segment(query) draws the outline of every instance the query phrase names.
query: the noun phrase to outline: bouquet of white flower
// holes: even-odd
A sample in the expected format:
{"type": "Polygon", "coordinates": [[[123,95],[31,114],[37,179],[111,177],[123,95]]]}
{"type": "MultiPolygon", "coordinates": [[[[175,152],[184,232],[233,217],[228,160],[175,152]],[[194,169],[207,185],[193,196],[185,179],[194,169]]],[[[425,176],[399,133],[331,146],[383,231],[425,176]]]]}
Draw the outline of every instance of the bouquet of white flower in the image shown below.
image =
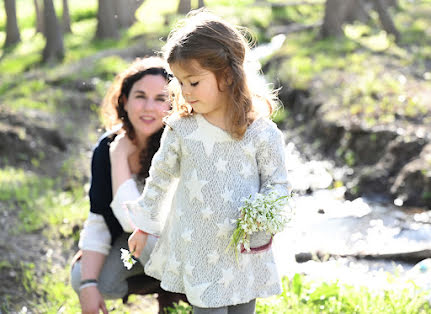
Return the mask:
{"type": "Polygon", "coordinates": [[[269,194],[263,194],[257,193],[253,201],[251,195],[247,198],[242,199],[244,205],[239,208],[240,212],[240,216],[236,221],[236,226],[227,249],[232,247],[237,257],[238,255],[238,244],[242,246],[242,252],[246,251],[250,252],[250,238],[253,233],[264,232],[272,236],[281,231],[285,228],[287,224],[292,218],[293,214],[293,210],[292,206],[288,205],[288,199],[292,197],[292,194],[288,195],[280,196],[276,191],[272,190],[269,194]]]}
{"type": "Polygon", "coordinates": [[[133,258],[132,253],[130,253],[127,249],[121,248],[120,247],[121,253],[121,260],[122,260],[125,267],[126,267],[129,271],[132,267],[136,262],[137,261],[133,258]]]}

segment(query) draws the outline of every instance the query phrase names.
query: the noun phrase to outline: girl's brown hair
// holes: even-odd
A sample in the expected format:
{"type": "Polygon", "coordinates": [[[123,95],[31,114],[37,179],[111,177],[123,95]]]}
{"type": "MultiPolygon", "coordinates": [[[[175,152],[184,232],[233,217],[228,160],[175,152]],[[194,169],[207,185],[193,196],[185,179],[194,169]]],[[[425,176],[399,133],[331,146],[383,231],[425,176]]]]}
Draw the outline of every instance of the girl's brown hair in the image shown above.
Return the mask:
{"type": "MultiPolygon", "coordinates": [[[[185,66],[190,66],[192,60],[196,60],[202,68],[212,72],[216,76],[219,90],[221,90],[221,83],[229,89],[230,101],[228,108],[226,120],[230,132],[233,137],[240,139],[244,134],[248,125],[253,122],[257,115],[270,115],[276,104],[274,92],[259,92],[252,87],[250,80],[254,77],[247,72],[249,48],[248,42],[239,28],[232,25],[205,10],[197,10],[189,13],[184,21],[183,19],[169,35],[168,40],[163,49],[164,57],[170,65],[175,63],[185,66]]],[[[192,109],[185,101],[181,95],[179,86],[172,82],[170,86],[173,93],[173,111],[177,111],[182,116],[192,114],[192,109]]]]}
{"type": "MultiPolygon", "coordinates": [[[[134,140],[136,136],[135,130],[129,119],[127,112],[124,107],[134,84],[146,75],[160,75],[165,78],[168,84],[171,77],[167,70],[168,67],[165,61],[159,57],[145,57],[147,58],[137,59],[125,70],[117,75],[107,92],[102,103],[101,110],[102,122],[107,130],[111,130],[116,126],[121,124],[121,128],[116,133],[125,131],[130,140],[134,140]]],[[[138,177],[142,179],[148,176],[148,172],[151,162],[153,156],[160,146],[160,140],[163,128],[150,136],[146,148],[140,152],[140,162],[141,168],[138,177]]]]}

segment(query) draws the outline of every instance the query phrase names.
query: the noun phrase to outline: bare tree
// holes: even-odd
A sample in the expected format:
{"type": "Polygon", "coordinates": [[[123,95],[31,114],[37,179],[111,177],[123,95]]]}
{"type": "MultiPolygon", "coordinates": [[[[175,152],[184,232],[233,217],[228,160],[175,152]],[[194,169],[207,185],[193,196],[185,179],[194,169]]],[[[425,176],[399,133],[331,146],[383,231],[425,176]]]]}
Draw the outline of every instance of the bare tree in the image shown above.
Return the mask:
{"type": "Polygon", "coordinates": [[[385,31],[394,35],[397,42],[400,38],[400,35],[396,28],[388,11],[388,6],[396,5],[396,1],[384,0],[327,0],[325,6],[325,11],[324,20],[321,28],[320,35],[323,37],[334,36],[338,37],[344,35],[342,27],[344,23],[350,23],[354,21],[359,20],[365,23],[369,20],[370,17],[368,12],[374,8],[377,12],[381,23],[385,31]]]}
{"type": "Polygon", "coordinates": [[[177,13],[180,14],[187,14],[191,9],[191,0],[180,0],[177,10],[177,13]]]}
{"type": "Polygon", "coordinates": [[[401,36],[397,29],[396,28],[389,14],[388,9],[388,3],[385,4],[383,0],[374,0],[374,2],[375,8],[379,16],[380,21],[384,30],[388,33],[394,35],[396,42],[399,42],[401,36]]]}
{"type": "Polygon", "coordinates": [[[322,26],[320,33],[322,37],[334,36],[338,37],[343,35],[343,31],[342,26],[344,21],[347,8],[349,4],[352,0],[327,0],[325,6],[324,20],[322,26]]]}
{"type": "Polygon", "coordinates": [[[16,5],[15,0],[5,0],[4,2],[7,20],[6,18],[6,39],[4,45],[6,47],[11,46],[21,41],[19,28],[18,27],[16,11],[16,5]]]}
{"type": "Polygon", "coordinates": [[[116,16],[117,21],[119,28],[127,28],[134,24],[136,20],[135,14],[137,9],[141,6],[144,0],[124,0],[118,1],[114,1],[114,16],[116,16]]]}
{"type": "Polygon", "coordinates": [[[62,16],[63,28],[64,33],[71,33],[71,24],[69,10],[68,4],[68,0],[63,0],[63,12],[62,16]]]}
{"type": "Polygon", "coordinates": [[[204,0],[198,0],[198,8],[201,8],[205,6],[204,0]]]}
{"type": "Polygon", "coordinates": [[[44,0],[44,20],[45,30],[44,34],[46,38],[46,43],[45,47],[43,51],[43,62],[48,63],[55,62],[63,60],[64,54],[63,33],[58,21],[52,0],[44,0]]]}
{"type": "Polygon", "coordinates": [[[117,26],[117,22],[115,17],[114,4],[114,0],[98,0],[97,26],[96,35],[96,39],[118,38],[119,34],[117,26]]]}
{"type": "Polygon", "coordinates": [[[36,15],[36,33],[43,33],[44,31],[43,18],[44,20],[43,13],[43,4],[42,6],[40,0],[34,0],[35,11],[36,15]]]}

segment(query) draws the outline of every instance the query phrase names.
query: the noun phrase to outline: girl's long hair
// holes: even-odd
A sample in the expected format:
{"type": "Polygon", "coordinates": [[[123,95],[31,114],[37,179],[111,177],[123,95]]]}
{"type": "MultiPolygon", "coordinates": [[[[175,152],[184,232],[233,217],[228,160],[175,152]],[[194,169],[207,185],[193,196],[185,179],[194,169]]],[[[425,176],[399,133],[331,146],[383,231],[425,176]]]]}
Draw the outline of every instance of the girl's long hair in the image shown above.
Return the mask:
{"type": "MultiPolygon", "coordinates": [[[[190,68],[194,60],[198,62],[201,67],[212,72],[216,76],[219,90],[229,88],[229,98],[226,120],[230,134],[235,138],[241,139],[247,128],[258,115],[269,116],[277,106],[277,98],[275,92],[265,88],[265,84],[256,83],[258,77],[252,62],[249,61],[249,45],[243,30],[230,24],[205,10],[197,10],[189,13],[185,19],[177,25],[169,35],[167,42],[163,49],[164,57],[170,65],[177,64],[185,68],[190,68]]],[[[180,85],[174,79],[170,85],[173,106],[173,110],[183,116],[192,114],[193,110],[182,98],[180,85]]]]}
{"type": "MultiPolygon", "coordinates": [[[[125,131],[130,140],[134,140],[136,136],[133,126],[124,107],[134,84],[146,75],[160,75],[165,78],[168,84],[171,76],[167,70],[168,66],[162,58],[156,57],[145,57],[147,58],[137,59],[125,70],[117,75],[104,98],[101,109],[102,122],[107,130],[111,130],[121,123],[121,128],[115,133],[125,131]]],[[[148,173],[151,163],[152,158],[160,146],[160,140],[163,129],[163,128],[151,135],[145,148],[140,153],[140,170],[137,178],[142,179],[148,177],[148,173]]]]}

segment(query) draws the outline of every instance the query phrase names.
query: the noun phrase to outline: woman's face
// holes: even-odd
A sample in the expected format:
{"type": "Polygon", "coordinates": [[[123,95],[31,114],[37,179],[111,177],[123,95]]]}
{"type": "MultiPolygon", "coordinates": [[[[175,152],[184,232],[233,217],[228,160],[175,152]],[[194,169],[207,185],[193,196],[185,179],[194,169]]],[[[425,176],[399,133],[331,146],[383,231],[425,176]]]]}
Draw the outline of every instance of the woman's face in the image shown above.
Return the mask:
{"type": "Polygon", "coordinates": [[[149,137],[160,129],[163,125],[162,119],[170,108],[170,104],[168,100],[167,81],[162,75],[146,75],[134,83],[124,107],[128,114],[128,117],[136,133],[138,139],[149,137]]]}

